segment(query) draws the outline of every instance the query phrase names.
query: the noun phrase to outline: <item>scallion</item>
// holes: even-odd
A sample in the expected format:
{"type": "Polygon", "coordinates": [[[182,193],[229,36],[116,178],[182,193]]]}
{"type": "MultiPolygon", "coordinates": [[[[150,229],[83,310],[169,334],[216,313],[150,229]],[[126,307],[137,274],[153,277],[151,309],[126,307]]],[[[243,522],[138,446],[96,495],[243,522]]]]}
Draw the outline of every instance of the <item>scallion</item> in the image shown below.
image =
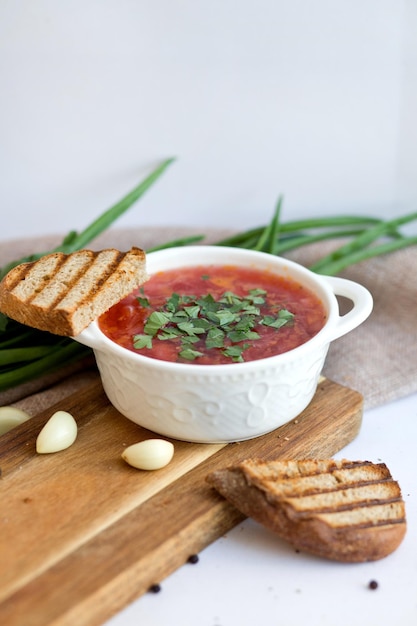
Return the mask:
{"type": "MultiPolygon", "coordinates": [[[[7,390],[86,356],[91,350],[69,338],[60,337],[19,324],[0,313],[0,391],[7,390]]],[[[117,219],[131,207],[156,181],[173,161],[172,157],[166,160],[157,167],[140,183],[129,193],[97,218],[84,230],[78,234],[74,231],[70,232],[57,247],[48,252],[60,251],[67,254],[82,248],[104,231],[117,219]]],[[[12,268],[21,263],[33,261],[41,257],[47,252],[21,258],[4,266],[0,271],[0,279],[4,277],[12,268]]]]}

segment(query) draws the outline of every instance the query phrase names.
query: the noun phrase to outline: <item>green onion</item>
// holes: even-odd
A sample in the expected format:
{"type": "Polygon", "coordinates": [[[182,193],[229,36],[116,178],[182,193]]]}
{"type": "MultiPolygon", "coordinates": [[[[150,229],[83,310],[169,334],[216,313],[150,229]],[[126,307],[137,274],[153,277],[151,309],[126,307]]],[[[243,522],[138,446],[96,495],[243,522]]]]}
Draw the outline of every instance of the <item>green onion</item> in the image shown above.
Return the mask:
{"type": "Polygon", "coordinates": [[[257,242],[253,249],[261,251],[266,251],[272,254],[276,254],[279,236],[281,230],[280,217],[282,202],[282,196],[279,197],[276,208],[271,221],[261,233],[257,242]]]}
{"type": "MultiPolygon", "coordinates": [[[[0,313],[0,391],[4,391],[49,372],[59,367],[80,359],[91,353],[91,350],[69,338],[63,338],[19,324],[0,313]],[[16,367],[10,367],[15,363],[16,367]]],[[[70,232],[56,248],[50,252],[60,251],[67,254],[82,248],[104,231],[118,218],[130,208],[156,181],[173,161],[170,157],[156,168],[128,194],[102,214],[79,234],[74,231],[70,232]]],[[[0,279],[4,277],[12,268],[21,263],[34,261],[46,253],[32,255],[19,259],[1,268],[0,273],[0,279]]]]}
{"type": "Polygon", "coordinates": [[[14,369],[7,371],[0,370],[0,392],[9,389],[45,374],[65,365],[68,365],[85,357],[91,354],[91,350],[71,340],[62,341],[51,347],[48,354],[36,360],[29,362],[14,369]]]}
{"type": "Polygon", "coordinates": [[[42,346],[24,347],[9,349],[4,349],[0,350],[0,366],[10,366],[11,364],[20,363],[26,361],[33,361],[50,353],[51,346],[47,345],[42,346]]]}
{"type": "MultiPolygon", "coordinates": [[[[302,219],[294,221],[285,222],[280,224],[280,230],[281,234],[294,233],[299,234],[305,231],[313,231],[324,228],[339,229],[352,226],[361,227],[362,230],[368,227],[384,223],[383,221],[377,218],[358,216],[330,216],[321,218],[302,219]]],[[[257,240],[261,237],[264,231],[267,227],[259,227],[245,231],[221,240],[216,245],[221,245],[235,247],[247,247],[246,242],[252,238],[257,240]]],[[[329,232],[337,232],[341,233],[344,231],[335,231],[333,230],[329,232]]],[[[273,218],[275,218],[275,211],[273,218]]]]}
{"type": "Polygon", "coordinates": [[[413,239],[402,237],[393,242],[388,247],[385,245],[376,249],[367,247],[381,237],[385,236],[389,236],[393,229],[417,219],[417,212],[378,224],[357,235],[354,239],[323,258],[311,267],[312,270],[323,274],[328,273],[335,273],[350,265],[377,255],[396,250],[404,247],[413,243],[413,239]]]}
{"type": "Polygon", "coordinates": [[[260,227],[220,240],[217,245],[259,250],[278,255],[321,241],[342,238],[349,238],[348,242],[310,266],[311,271],[322,274],[334,275],[354,264],[413,245],[417,244],[417,237],[404,235],[399,231],[399,227],[417,220],[417,212],[413,212],[395,219],[385,221],[377,218],[360,216],[333,216],[284,222],[278,225],[277,221],[280,207],[274,213],[271,223],[265,227],[260,227]],[[275,233],[271,238],[270,233],[275,233]]]}
{"type": "Polygon", "coordinates": [[[79,234],[74,231],[70,232],[57,247],[50,251],[27,256],[12,262],[0,269],[0,280],[14,267],[19,264],[36,260],[48,253],[53,252],[62,252],[67,254],[83,248],[104,231],[133,205],[136,201],[140,199],[151,186],[162,174],[173,161],[175,159],[171,158],[166,160],[160,165],[147,177],[129,193],[118,202],[103,213],[84,230],[79,234]]]}
{"type": "Polygon", "coordinates": [[[309,267],[311,270],[321,274],[329,275],[333,275],[337,274],[348,267],[352,265],[374,257],[393,252],[406,247],[417,244],[417,237],[405,237],[399,240],[390,241],[361,250],[354,250],[343,255],[333,260],[329,258],[326,263],[320,262],[309,267]]]}

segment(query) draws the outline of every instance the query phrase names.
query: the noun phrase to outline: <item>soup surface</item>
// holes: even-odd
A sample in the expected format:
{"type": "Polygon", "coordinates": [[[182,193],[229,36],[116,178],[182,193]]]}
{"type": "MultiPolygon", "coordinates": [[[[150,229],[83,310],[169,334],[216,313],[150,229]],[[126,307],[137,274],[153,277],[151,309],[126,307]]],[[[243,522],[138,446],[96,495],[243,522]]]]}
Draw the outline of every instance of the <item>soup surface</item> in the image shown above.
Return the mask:
{"type": "Polygon", "coordinates": [[[146,283],[99,318],[99,325],[103,333],[113,341],[125,348],[156,359],[177,362],[211,365],[255,360],[283,353],[303,344],[319,332],[326,320],[325,310],[320,300],[309,290],[291,279],[285,278],[268,271],[242,267],[214,266],[197,266],[159,272],[152,275],[146,283]]]}

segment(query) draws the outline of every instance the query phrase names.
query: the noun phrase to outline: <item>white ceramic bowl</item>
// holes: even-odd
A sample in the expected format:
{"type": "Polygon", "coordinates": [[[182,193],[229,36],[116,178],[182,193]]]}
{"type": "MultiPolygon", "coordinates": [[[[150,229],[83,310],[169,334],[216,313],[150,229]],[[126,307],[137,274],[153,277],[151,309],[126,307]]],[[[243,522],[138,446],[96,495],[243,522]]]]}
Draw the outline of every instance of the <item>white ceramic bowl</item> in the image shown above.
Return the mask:
{"type": "Polygon", "coordinates": [[[214,246],[191,246],[158,251],[147,255],[147,269],[149,274],[159,271],[193,265],[224,264],[255,267],[290,277],[309,288],[321,299],[327,312],[327,320],[322,330],[307,342],[286,353],[254,361],[221,365],[201,365],[166,362],[137,354],[118,345],[104,335],[95,321],[74,339],[93,348],[105,391],[111,403],[125,416],[136,423],[161,435],[192,442],[231,442],[253,438],[271,431],[294,418],[307,407],[314,395],[330,342],[354,329],[368,317],[372,309],[372,297],[366,289],[356,283],[341,278],[320,276],[293,262],[261,252],[214,246]],[[336,295],[346,296],[354,305],[347,314],[340,316],[336,295]]]}

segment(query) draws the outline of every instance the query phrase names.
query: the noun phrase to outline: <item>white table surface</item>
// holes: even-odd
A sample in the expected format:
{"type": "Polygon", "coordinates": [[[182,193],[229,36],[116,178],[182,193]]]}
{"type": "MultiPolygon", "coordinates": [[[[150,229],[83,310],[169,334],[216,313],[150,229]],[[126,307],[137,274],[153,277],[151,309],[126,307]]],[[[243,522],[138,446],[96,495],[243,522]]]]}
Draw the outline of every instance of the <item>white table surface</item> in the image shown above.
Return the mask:
{"type": "Polygon", "coordinates": [[[361,564],[342,564],[299,553],[266,529],[248,519],[201,552],[197,564],[187,564],[163,581],[159,593],[147,593],[106,622],[106,626],[267,626],[392,626],[416,626],[417,619],[417,394],[365,412],[361,430],[357,438],[335,456],[358,460],[383,461],[388,465],[395,479],[399,481],[406,504],[408,531],[403,542],[395,552],[383,560],[361,564]],[[378,581],[378,588],[372,591],[368,586],[371,580],[378,581]]]}

